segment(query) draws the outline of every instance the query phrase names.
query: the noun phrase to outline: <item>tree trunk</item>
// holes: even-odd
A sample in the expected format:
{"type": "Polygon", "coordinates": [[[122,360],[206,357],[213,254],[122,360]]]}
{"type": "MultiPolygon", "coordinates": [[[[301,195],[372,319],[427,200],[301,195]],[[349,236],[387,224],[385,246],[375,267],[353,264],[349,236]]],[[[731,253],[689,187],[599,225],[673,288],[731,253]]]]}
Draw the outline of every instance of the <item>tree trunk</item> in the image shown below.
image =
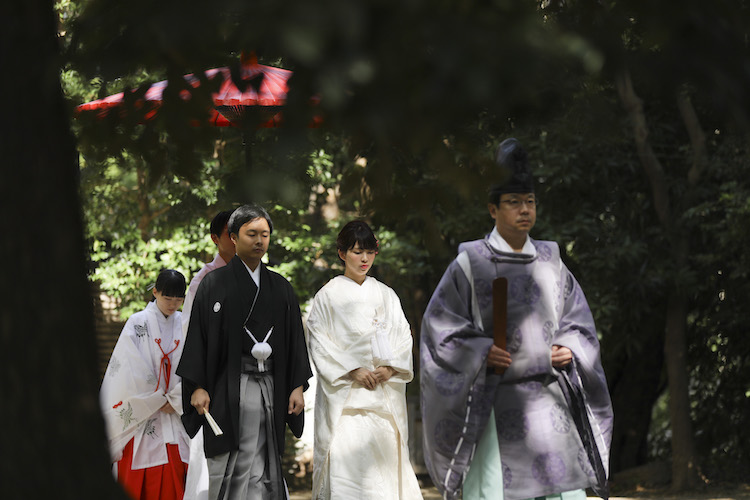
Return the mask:
{"type": "MultiPolygon", "coordinates": [[[[686,338],[687,298],[675,284],[668,294],[664,349],[670,395],[670,422],[672,430],[671,438],[673,459],[672,472],[672,489],[678,491],[686,490],[697,483],[697,472],[690,413],[686,356],[686,338]]],[[[648,127],[641,99],[636,95],[629,73],[624,71],[615,82],[622,102],[631,119],[636,146],[640,160],[649,178],[656,212],[664,231],[670,238],[670,252],[678,270],[685,269],[688,263],[688,248],[687,239],[676,225],[670,204],[667,181],[663,169],[648,140],[648,127]]],[[[687,95],[683,92],[678,94],[678,106],[691,139],[694,161],[688,177],[689,184],[694,187],[705,164],[705,146],[696,115],[687,95]]]]}
{"type": "Polygon", "coordinates": [[[662,315],[652,321],[643,323],[656,325],[641,338],[642,346],[640,350],[626,355],[625,359],[611,361],[606,364],[610,370],[608,376],[616,424],[613,431],[610,459],[610,470],[612,474],[644,464],[647,457],[647,438],[651,420],[650,416],[654,405],[662,389],[662,373],[664,362],[662,327],[656,326],[662,315]]]}
{"type": "Polygon", "coordinates": [[[693,440],[692,422],[689,417],[690,409],[686,355],[686,331],[687,301],[684,295],[678,291],[674,291],[670,296],[668,302],[664,350],[668,375],[669,393],[669,412],[672,429],[671,445],[672,449],[672,489],[676,491],[683,491],[696,486],[698,478],[693,440]]]}
{"type": "Polygon", "coordinates": [[[151,236],[150,226],[151,222],[170,210],[172,206],[166,205],[156,210],[152,208],[149,191],[148,174],[145,166],[139,163],[136,168],[137,176],[137,199],[140,216],[138,223],[138,228],[142,241],[147,242],[150,240],[151,236]]]}
{"type": "MultiPolygon", "coordinates": [[[[688,313],[688,300],[682,288],[675,286],[668,299],[665,338],[665,353],[670,395],[669,409],[673,432],[671,441],[673,454],[672,476],[672,488],[678,492],[698,485],[699,474],[694,447],[688,386],[689,382],[687,357],[686,320],[688,313]]],[[[687,197],[691,196],[708,164],[705,135],[699,123],[697,115],[687,92],[681,90],[677,95],[677,104],[691,142],[693,162],[687,174],[689,190],[687,197]]],[[[678,270],[688,269],[689,264],[689,245],[686,231],[672,229],[673,233],[672,253],[678,270]]]]}
{"type": "Polygon", "coordinates": [[[8,4],[0,22],[0,60],[5,69],[4,118],[13,125],[4,127],[0,148],[4,172],[0,187],[0,211],[3,215],[2,262],[0,281],[7,290],[0,304],[0,334],[3,357],[0,367],[0,377],[3,381],[3,431],[0,436],[0,471],[3,498],[44,499],[90,499],[127,498],[113,480],[104,427],[98,404],[99,375],[97,370],[93,314],[88,285],[78,190],[78,172],[75,149],[60,87],[55,15],[52,0],[27,0],[8,4]]]}

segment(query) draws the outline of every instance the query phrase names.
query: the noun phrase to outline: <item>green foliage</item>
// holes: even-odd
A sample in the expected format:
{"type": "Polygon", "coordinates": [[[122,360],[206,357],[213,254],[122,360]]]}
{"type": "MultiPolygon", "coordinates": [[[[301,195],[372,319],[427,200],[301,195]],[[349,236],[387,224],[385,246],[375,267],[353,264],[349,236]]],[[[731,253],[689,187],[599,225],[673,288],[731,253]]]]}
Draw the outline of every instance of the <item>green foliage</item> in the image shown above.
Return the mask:
{"type": "Polygon", "coordinates": [[[138,235],[130,233],[115,241],[110,245],[100,240],[93,240],[91,259],[95,265],[91,278],[98,281],[103,292],[115,298],[120,305],[117,312],[124,321],[133,313],[141,310],[152,297],[151,288],[159,272],[164,268],[175,269],[185,276],[188,283],[194,273],[202,267],[204,261],[201,257],[211,254],[215,249],[213,242],[206,235],[208,231],[208,222],[203,220],[193,226],[185,228],[176,228],[169,239],[152,239],[144,242],[138,235]]]}
{"type": "Polygon", "coordinates": [[[747,221],[750,216],[750,185],[745,174],[748,167],[745,141],[714,134],[715,153],[707,181],[717,188],[700,204],[686,212],[686,219],[700,228],[701,244],[695,256],[696,273],[706,280],[693,296],[693,309],[688,323],[690,339],[692,413],[697,429],[697,445],[708,458],[707,465],[711,473],[737,479],[743,478],[750,460],[744,450],[750,436],[745,421],[750,408],[750,381],[747,375],[750,371],[750,344],[748,340],[748,324],[745,314],[747,298],[750,294],[750,283],[747,278],[750,267],[750,258],[741,250],[750,244],[750,234],[747,230],[747,221]]]}

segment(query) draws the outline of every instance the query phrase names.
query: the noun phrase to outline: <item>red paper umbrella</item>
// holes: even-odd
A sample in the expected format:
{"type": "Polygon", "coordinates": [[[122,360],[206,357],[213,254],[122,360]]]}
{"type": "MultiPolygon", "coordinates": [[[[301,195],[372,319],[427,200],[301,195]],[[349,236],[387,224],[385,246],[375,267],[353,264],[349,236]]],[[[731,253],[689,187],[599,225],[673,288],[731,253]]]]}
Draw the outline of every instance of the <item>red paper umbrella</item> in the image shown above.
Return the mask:
{"type": "MultiPolygon", "coordinates": [[[[240,126],[249,107],[261,107],[269,110],[270,118],[259,126],[264,127],[275,127],[280,123],[281,117],[278,109],[285,104],[288,88],[287,82],[293,71],[258,64],[252,57],[251,60],[240,67],[240,78],[247,83],[243,92],[234,84],[229,67],[224,67],[206,70],[204,75],[210,80],[218,77],[221,82],[219,90],[211,95],[214,104],[209,121],[213,126],[240,126]]],[[[161,105],[163,92],[167,85],[167,81],[161,81],[151,85],[142,98],[137,98],[136,107],[148,107],[144,116],[145,121],[152,119],[161,105]]],[[[98,111],[99,116],[106,116],[112,109],[121,107],[126,96],[122,92],[104,98],[79,105],[76,109],[76,113],[87,111],[98,111]]],[[[200,85],[200,79],[193,74],[184,75],[185,81],[195,89],[200,85]]],[[[182,90],[180,95],[184,99],[190,99],[190,91],[182,90]]]]}

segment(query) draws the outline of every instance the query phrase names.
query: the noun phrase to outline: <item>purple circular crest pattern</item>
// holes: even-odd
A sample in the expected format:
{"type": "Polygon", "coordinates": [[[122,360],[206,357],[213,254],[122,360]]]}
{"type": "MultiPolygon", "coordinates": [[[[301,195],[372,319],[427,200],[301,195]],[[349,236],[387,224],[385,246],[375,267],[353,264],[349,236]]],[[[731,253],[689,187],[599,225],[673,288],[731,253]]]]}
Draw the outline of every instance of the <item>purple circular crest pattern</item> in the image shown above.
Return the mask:
{"type": "Polygon", "coordinates": [[[453,454],[453,453],[462,433],[462,425],[455,421],[448,419],[443,419],[437,423],[434,432],[435,443],[440,450],[447,454],[453,454]]]}
{"type": "Polygon", "coordinates": [[[424,340],[428,336],[424,335],[422,342],[420,346],[420,356],[421,364],[422,368],[426,368],[434,364],[432,354],[429,347],[427,343],[432,341],[424,340]]]}
{"type": "Polygon", "coordinates": [[[536,457],[532,464],[532,476],[540,483],[547,486],[553,486],[561,482],[564,478],[566,474],[566,467],[564,462],[558,453],[544,453],[536,457]]]}
{"type": "Polygon", "coordinates": [[[437,375],[435,382],[437,390],[442,396],[450,396],[459,393],[464,386],[465,376],[463,373],[454,373],[443,371],[437,375]]]}
{"type": "Polygon", "coordinates": [[[550,418],[553,429],[557,432],[562,434],[570,432],[571,426],[570,418],[565,407],[558,403],[557,403],[550,409],[550,418]]]}
{"type": "Polygon", "coordinates": [[[447,330],[441,333],[441,345],[442,345],[449,350],[453,351],[460,348],[464,344],[465,340],[464,338],[453,335],[454,331],[452,330],[447,330]]]}
{"type": "Polygon", "coordinates": [[[543,262],[549,262],[552,257],[552,249],[550,245],[543,243],[539,242],[535,242],[537,251],[538,259],[543,262]]]}
{"type": "Polygon", "coordinates": [[[573,278],[571,274],[568,274],[566,278],[565,279],[565,285],[563,293],[564,300],[568,300],[574,289],[574,283],[573,278]]]}
{"type": "Polygon", "coordinates": [[[507,328],[507,348],[508,352],[513,353],[517,353],[521,347],[523,341],[522,338],[522,334],[520,328],[513,324],[509,324],[507,328]]]}
{"type": "Polygon", "coordinates": [[[433,319],[440,321],[444,315],[446,309],[442,306],[437,307],[429,306],[425,313],[425,315],[433,319]]]}
{"type": "Polygon", "coordinates": [[[445,292],[438,288],[433,295],[424,314],[429,314],[430,317],[440,317],[441,314],[446,308],[445,292]]]}
{"type": "Polygon", "coordinates": [[[533,305],[540,299],[541,293],[540,289],[532,276],[517,276],[511,279],[509,287],[510,296],[517,301],[529,305],[533,305]]]}
{"type": "Polygon", "coordinates": [[[475,276],[474,278],[475,292],[480,309],[483,309],[491,305],[492,301],[492,282],[484,278],[475,276]]]}
{"type": "Polygon", "coordinates": [[[528,433],[529,426],[528,419],[521,410],[515,409],[509,409],[501,412],[496,418],[496,424],[498,436],[505,441],[516,441],[524,439],[528,433]]]}
{"type": "Polygon", "coordinates": [[[543,331],[542,331],[545,342],[551,346],[554,333],[554,325],[552,321],[546,321],[543,326],[543,331]]]}
{"type": "Polygon", "coordinates": [[[538,393],[542,390],[543,386],[542,381],[530,378],[540,373],[538,369],[533,368],[529,368],[523,373],[523,378],[529,379],[519,383],[519,387],[524,390],[528,392],[534,393],[538,393]]]}
{"type": "Polygon", "coordinates": [[[596,474],[591,464],[587,453],[585,449],[581,448],[578,453],[577,459],[580,467],[587,476],[591,478],[595,478],[596,474]]]}
{"type": "Polygon", "coordinates": [[[512,484],[513,479],[513,475],[511,470],[507,465],[503,463],[502,465],[503,485],[505,489],[509,488],[512,484]]]}
{"type": "Polygon", "coordinates": [[[483,420],[489,416],[493,407],[494,401],[493,386],[485,384],[475,384],[472,389],[472,412],[477,419],[483,420]]]}

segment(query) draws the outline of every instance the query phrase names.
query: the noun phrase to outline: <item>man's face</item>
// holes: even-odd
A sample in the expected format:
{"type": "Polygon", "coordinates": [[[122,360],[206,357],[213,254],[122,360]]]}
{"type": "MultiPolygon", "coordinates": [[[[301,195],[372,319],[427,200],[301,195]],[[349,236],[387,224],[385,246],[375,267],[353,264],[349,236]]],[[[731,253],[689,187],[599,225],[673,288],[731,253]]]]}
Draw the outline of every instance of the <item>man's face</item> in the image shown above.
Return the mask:
{"type": "Polygon", "coordinates": [[[501,236],[507,240],[515,238],[525,237],[534,226],[536,219],[536,199],[534,193],[510,193],[501,195],[498,205],[488,204],[489,213],[495,221],[497,229],[501,236]]]}
{"type": "Polygon", "coordinates": [[[228,233],[228,229],[226,224],[220,236],[217,237],[215,234],[211,234],[212,241],[217,245],[217,249],[219,254],[225,262],[229,262],[230,259],[234,256],[235,252],[235,245],[233,241],[230,237],[228,233]]]}
{"type": "Polygon", "coordinates": [[[267,251],[270,241],[270,228],[266,219],[262,217],[249,221],[242,226],[237,234],[232,234],[231,238],[234,243],[236,253],[251,269],[255,269],[263,256],[267,251]]]}

